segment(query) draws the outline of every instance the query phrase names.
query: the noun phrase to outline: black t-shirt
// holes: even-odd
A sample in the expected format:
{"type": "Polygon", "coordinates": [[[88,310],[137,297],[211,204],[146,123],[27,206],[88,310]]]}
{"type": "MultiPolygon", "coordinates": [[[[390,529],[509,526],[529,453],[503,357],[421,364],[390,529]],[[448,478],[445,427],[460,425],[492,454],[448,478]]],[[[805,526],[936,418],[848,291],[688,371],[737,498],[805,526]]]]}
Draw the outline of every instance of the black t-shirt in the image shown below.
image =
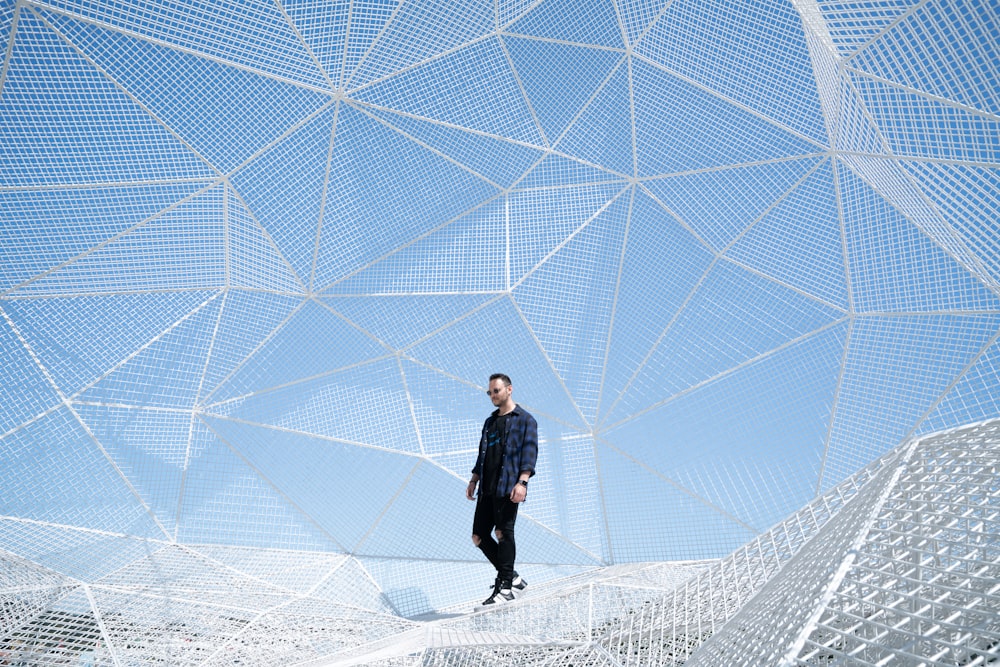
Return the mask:
{"type": "Polygon", "coordinates": [[[482,469],[483,475],[483,484],[482,488],[487,494],[495,495],[498,482],[500,478],[503,461],[503,456],[505,443],[504,439],[507,415],[496,415],[487,428],[487,446],[482,469]]]}

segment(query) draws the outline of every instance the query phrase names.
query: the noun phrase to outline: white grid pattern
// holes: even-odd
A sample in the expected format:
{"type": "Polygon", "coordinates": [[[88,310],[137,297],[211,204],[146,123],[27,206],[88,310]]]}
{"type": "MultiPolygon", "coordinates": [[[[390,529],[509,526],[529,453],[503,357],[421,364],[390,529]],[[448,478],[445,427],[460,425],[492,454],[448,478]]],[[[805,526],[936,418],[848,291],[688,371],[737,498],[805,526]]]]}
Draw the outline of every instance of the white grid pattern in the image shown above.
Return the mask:
{"type": "Polygon", "coordinates": [[[987,664],[1000,657],[1000,604],[996,574],[1000,559],[996,543],[998,505],[996,469],[1000,459],[1000,424],[996,420],[907,442],[718,562],[619,566],[564,580],[509,606],[427,624],[425,632],[402,634],[393,642],[376,642],[323,664],[499,665],[503,664],[595,666],[813,664],[876,665],[897,661],[938,665],[987,664]]]}
{"type": "MultiPolygon", "coordinates": [[[[388,664],[477,664],[499,655],[548,664],[646,664],[652,619],[713,604],[712,632],[751,595],[717,568],[747,567],[746,581],[763,581],[744,556],[762,542],[709,566],[799,505],[815,509],[868,478],[858,471],[912,435],[996,417],[1000,408],[1000,112],[996,6],[979,0],[716,2],[685,0],[481,0],[294,0],[124,4],[108,1],[0,0],[0,541],[0,654],[15,647],[45,665],[71,655],[100,664],[288,663],[369,655],[380,645],[388,664]],[[513,376],[517,399],[539,419],[542,453],[519,526],[519,568],[550,601],[524,605],[520,630],[470,618],[428,635],[407,617],[468,611],[486,566],[467,538],[472,506],[461,499],[482,422],[485,378],[497,370],[513,376]],[[666,606],[648,591],[672,587],[693,568],[707,570],[666,606]],[[633,566],[628,563],[673,559],[702,564],[633,566]],[[610,629],[625,618],[647,630],[610,629]]],[[[873,540],[811,636],[800,636],[798,661],[881,660],[895,655],[970,660],[959,624],[939,657],[916,639],[933,631],[874,624],[872,634],[844,635],[871,590],[929,597],[908,575],[886,582],[894,557],[879,550],[889,533],[873,540]]],[[[649,660],[681,659],[707,634],[687,629],[682,642],[649,660]]],[[[905,498],[887,495],[885,524],[905,527],[905,498]]],[[[967,623],[992,633],[988,615],[969,614],[967,623]]],[[[826,514],[795,539],[822,532],[826,514]]]]}

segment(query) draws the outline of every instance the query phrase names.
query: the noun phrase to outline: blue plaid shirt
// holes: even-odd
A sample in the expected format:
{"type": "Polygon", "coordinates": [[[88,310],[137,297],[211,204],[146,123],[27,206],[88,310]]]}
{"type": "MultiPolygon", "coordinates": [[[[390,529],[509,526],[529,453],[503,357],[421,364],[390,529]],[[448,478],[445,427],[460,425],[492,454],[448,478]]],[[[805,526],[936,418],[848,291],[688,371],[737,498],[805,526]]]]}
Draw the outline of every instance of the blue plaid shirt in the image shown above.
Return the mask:
{"type": "MultiPolygon", "coordinates": [[[[501,472],[497,485],[497,497],[509,496],[521,473],[527,472],[534,476],[538,449],[537,422],[528,412],[516,404],[514,409],[507,415],[504,437],[505,445],[501,472]]],[[[487,447],[488,429],[490,422],[500,411],[496,409],[484,423],[479,448],[478,458],[472,473],[483,479],[482,469],[487,447]]],[[[479,493],[482,493],[482,484],[479,484],[479,493]]]]}

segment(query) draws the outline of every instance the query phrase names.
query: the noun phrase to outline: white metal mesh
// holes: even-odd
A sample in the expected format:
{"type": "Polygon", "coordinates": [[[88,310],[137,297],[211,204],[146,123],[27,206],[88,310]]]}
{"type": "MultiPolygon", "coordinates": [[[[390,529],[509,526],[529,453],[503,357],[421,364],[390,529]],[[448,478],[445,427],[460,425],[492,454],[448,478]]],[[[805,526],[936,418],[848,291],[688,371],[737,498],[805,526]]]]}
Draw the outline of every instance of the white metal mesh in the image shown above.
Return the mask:
{"type": "Polygon", "coordinates": [[[994,421],[927,438],[901,448],[856,500],[796,556],[760,596],[751,601],[699,650],[687,664],[885,664],[892,661],[940,665],[989,664],[1000,658],[1000,599],[996,582],[1000,556],[997,546],[997,506],[998,424],[994,421]]]}
{"type": "Polygon", "coordinates": [[[428,624],[424,632],[397,636],[396,644],[372,643],[327,664],[362,664],[501,665],[513,660],[525,665],[625,665],[813,664],[990,664],[1000,656],[997,571],[997,466],[1000,462],[1000,426],[996,420],[903,444],[719,562],[619,566],[561,581],[506,607],[428,624]]]}
{"type": "MultiPolygon", "coordinates": [[[[802,506],[824,513],[844,482],[909,437],[1000,416],[1000,79],[996,4],[982,0],[711,0],[307,0],[152,2],[0,0],[0,561],[14,582],[1,589],[0,647],[45,664],[73,658],[98,664],[281,663],[363,658],[394,664],[478,664],[507,645],[511,660],[552,664],[641,664],[655,614],[690,613],[717,630],[785,556],[761,546],[762,532],[802,506]],[[516,631],[475,619],[433,636],[410,619],[467,611],[487,594],[492,570],[469,540],[472,506],[463,497],[487,403],[482,392],[490,372],[513,377],[516,400],[539,419],[539,468],[518,523],[518,569],[554,603],[526,604],[516,631]],[[708,568],[668,605],[660,594],[698,568],[708,568]],[[644,568],[653,584],[636,583],[631,563],[698,562],[644,568]],[[641,618],[639,634],[613,624],[641,618]]],[[[941,658],[894,619],[847,642],[843,633],[875,578],[857,574],[796,660],[887,659],[874,645],[935,660],[975,660],[953,624],[941,658]]],[[[672,624],[680,639],[654,656],[685,656],[707,635],[672,624]]],[[[891,556],[874,548],[863,561],[870,570],[892,569],[891,556]]],[[[911,600],[938,594],[896,579],[911,600]]],[[[825,515],[796,534],[821,532],[825,515]]]]}

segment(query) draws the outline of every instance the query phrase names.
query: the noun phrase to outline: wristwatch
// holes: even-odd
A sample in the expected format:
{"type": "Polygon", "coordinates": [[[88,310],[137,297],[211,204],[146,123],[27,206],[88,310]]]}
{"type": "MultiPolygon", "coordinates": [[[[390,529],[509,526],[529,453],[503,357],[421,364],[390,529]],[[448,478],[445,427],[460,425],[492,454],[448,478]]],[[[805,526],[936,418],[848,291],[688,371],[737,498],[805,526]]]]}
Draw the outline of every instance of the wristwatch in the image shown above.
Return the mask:
{"type": "Polygon", "coordinates": [[[522,486],[526,487],[529,485],[528,484],[527,480],[518,480],[518,482],[517,483],[522,486]]]}

